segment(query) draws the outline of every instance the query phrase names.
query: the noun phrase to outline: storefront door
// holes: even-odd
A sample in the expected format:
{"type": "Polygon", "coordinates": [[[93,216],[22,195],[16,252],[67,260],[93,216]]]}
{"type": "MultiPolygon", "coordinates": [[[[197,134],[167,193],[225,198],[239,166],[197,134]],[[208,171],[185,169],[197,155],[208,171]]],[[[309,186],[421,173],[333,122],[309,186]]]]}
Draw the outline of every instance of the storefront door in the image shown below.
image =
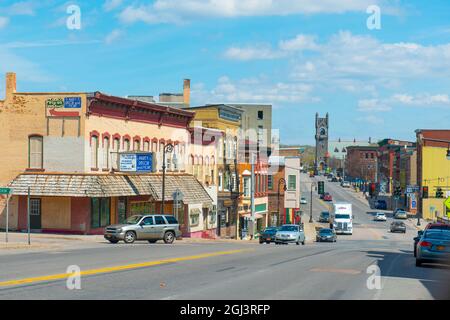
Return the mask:
{"type": "Polygon", "coordinates": [[[34,230],[38,230],[42,228],[41,223],[41,199],[32,198],[31,200],[30,198],[30,229],[34,230]]]}

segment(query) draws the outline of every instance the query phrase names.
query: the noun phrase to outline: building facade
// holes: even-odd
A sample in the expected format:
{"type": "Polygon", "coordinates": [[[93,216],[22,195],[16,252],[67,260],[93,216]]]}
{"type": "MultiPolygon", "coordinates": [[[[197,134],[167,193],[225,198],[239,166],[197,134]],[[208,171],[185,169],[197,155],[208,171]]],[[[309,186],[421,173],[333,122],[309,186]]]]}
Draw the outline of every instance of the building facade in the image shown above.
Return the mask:
{"type": "Polygon", "coordinates": [[[419,211],[424,219],[436,220],[445,216],[447,210],[444,204],[445,199],[450,196],[450,161],[447,157],[450,147],[450,130],[432,130],[421,129],[416,130],[417,146],[417,181],[421,188],[428,187],[428,197],[421,196],[419,202],[419,211]],[[443,197],[441,198],[436,197],[438,189],[442,189],[443,197]]]}
{"type": "Polygon", "coordinates": [[[315,157],[315,170],[318,171],[326,170],[328,166],[329,153],[328,152],[329,123],[329,117],[328,112],[325,118],[320,118],[317,112],[316,114],[315,123],[315,128],[316,132],[315,137],[316,144],[315,157]]]}
{"type": "MultiPolygon", "coordinates": [[[[16,91],[16,74],[7,73],[6,96],[0,103],[1,142],[7,154],[0,159],[0,185],[12,187],[13,193],[10,204],[10,229],[24,229],[26,219],[28,188],[30,186],[32,229],[45,231],[88,234],[102,233],[105,226],[112,223],[123,222],[129,215],[165,212],[174,213],[172,194],[176,186],[186,194],[178,215],[185,237],[204,229],[199,212],[211,208],[213,201],[201,184],[193,177],[186,173],[190,138],[189,126],[194,117],[194,112],[97,93],[20,93],[16,91]],[[120,171],[119,162],[120,154],[151,154],[150,166],[144,174],[120,171]],[[167,182],[165,192],[165,205],[162,209],[162,179],[163,153],[169,144],[173,146],[172,150],[166,153],[167,182]]],[[[2,201],[0,210],[2,227],[5,220],[5,202],[2,201]]]]}
{"type": "Polygon", "coordinates": [[[361,180],[365,182],[376,182],[377,172],[377,152],[378,148],[374,146],[348,146],[347,149],[347,155],[345,160],[344,177],[346,180],[353,181],[361,180]]]}

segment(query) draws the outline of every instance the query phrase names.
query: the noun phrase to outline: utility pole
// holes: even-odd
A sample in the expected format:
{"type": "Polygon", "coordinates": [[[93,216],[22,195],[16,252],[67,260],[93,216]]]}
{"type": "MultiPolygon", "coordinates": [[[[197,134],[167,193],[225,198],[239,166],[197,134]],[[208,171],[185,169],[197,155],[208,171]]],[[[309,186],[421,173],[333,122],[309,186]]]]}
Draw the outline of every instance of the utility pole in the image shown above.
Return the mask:
{"type": "Polygon", "coordinates": [[[314,182],[312,182],[311,185],[310,202],[310,218],[309,223],[312,223],[313,221],[312,215],[313,209],[313,188],[314,182]]]}
{"type": "Polygon", "coordinates": [[[28,187],[27,205],[27,224],[28,238],[28,242],[29,246],[31,244],[30,237],[30,224],[31,226],[30,219],[30,205],[31,201],[30,200],[31,193],[31,189],[32,188],[28,187]]]}
{"type": "Polygon", "coordinates": [[[162,179],[162,202],[160,211],[161,215],[164,215],[165,195],[165,180],[166,162],[166,158],[165,154],[167,153],[171,153],[173,150],[174,146],[171,144],[167,144],[163,149],[163,159],[162,168],[163,172],[162,179]]]}

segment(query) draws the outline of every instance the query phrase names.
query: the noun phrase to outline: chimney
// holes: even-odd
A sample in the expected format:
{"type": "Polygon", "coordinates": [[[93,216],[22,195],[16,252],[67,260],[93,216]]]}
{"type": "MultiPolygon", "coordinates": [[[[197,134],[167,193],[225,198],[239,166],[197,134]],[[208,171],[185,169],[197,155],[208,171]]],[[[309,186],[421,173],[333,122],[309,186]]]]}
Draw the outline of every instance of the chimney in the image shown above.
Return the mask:
{"type": "Polygon", "coordinates": [[[7,74],[6,72],[6,84],[5,99],[8,100],[12,99],[13,93],[16,93],[16,74],[12,72],[8,72],[7,74]]]}
{"type": "Polygon", "coordinates": [[[371,137],[369,137],[369,144],[371,144],[371,137]]]}
{"type": "Polygon", "coordinates": [[[190,107],[190,79],[185,79],[184,81],[183,92],[184,104],[188,107],[190,107]]]}

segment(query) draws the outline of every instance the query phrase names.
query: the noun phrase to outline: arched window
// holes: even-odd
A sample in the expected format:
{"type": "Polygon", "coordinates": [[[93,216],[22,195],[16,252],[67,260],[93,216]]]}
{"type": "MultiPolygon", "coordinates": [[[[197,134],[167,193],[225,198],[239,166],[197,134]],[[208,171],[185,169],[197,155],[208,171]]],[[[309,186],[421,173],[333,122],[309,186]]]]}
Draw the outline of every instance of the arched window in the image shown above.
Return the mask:
{"type": "Polygon", "coordinates": [[[91,135],[91,168],[93,169],[97,169],[98,167],[98,151],[99,145],[98,136],[93,135],[92,137],[91,135]]]}
{"type": "Polygon", "coordinates": [[[110,146],[110,141],[109,137],[104,137],[103,140],[103,168],[108,169],[109,169],[110,163],[109,164],[110,146]]]}
{"type": "Polygon", "coordinates": [[[124,151],[128,151],[126,152],[130,151],[130,146],[131,148],[130,141],[128,138],[125,138],[124,141],[124,151]]]}
{"type": "Polygon", "coordinates": [[[43,137],[41,136],[30,136],[29,138],[28,163],[28,167],[31,169],[43,169],[43,137]]]}
{"type": "Polygon", "coordinates": [[[112,145],[113,150],[112,157],[112,167],[116,169],[118,165],[118,154],[120,151],[120,138],[114,138],[113,143],[113,147],[112,145]]]}
{"type": "Polygon", "coordinates": [[[134,151],[141,151],[141,143],[139,139],[134,139],[133,150],[134,151]]]}
{"type": "Polygon", "coordinates": [[[150,150],[150,141],[146,141],[148,140],[144,141],[144,151],[149,152],[150,150]]]}

